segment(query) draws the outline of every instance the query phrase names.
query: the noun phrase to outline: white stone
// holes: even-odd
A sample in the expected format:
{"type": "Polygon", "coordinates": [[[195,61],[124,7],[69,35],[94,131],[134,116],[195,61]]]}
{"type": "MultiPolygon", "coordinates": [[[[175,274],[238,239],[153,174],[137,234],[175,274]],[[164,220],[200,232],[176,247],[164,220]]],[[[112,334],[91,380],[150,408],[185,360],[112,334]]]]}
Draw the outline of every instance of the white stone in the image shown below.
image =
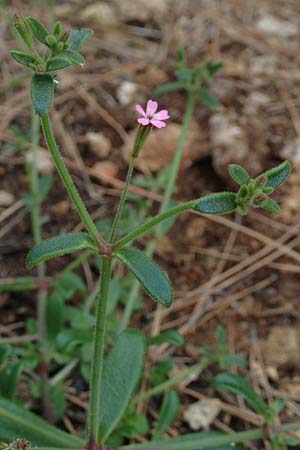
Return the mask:
{"type": "MultiPolygon", "coordinates": [[[[46,175],[52,174],[54,170],[54,164],[52,160],[51,156],[48,150],[43,149],[39,149],[37,155],[37,168],[40,173],[46,175]]],[[[27,163],[32,164],[33,160],[33,152],[31,151],[26,152],[26,157],[27,163]]]]}
{"type": "Polygon", "coordinates": [[[0,190],[0,207],[7,207],[11,205],[14,201],[15,199],[13,194],[9,192],[4,190],[0,190]]]}
{"type": "Polygon", "coordinates": [[[199,401],[188,406],[184,413],[184,419],[188,424],[191,429],[196,431],[203,428],[207,428],[215,419],[220,412],[221,402],[217,399],[203,399],[199,401]]]}
{"type": "Polygon", "coordinates": [[[122,106],[125,106],[129,104],[134,100],[134,96],[137,91],[137,86],[134,82],[128,81],[122,81],[117,90],[117,98],[119,102],[122,106]]]}
{"type": "Polygon", "coordinates": [[[293,23],[291,21],[283,20],[278,19],[270,15],[266,15],[258,20],[256,24],[256,28],[260,31],[266,34],[270,35],[274,35],[278,37],[286,38],[291,37],[297,35],[298,31],[298,27],[293,23]]]}
{"type": "Polygon", "coordinates": [[[109,139],[101,133],[90,132],[86,134],[86,139],[88,143],[91,150],[100,158],[106,158],[109,154],[111,150],[111,143],[109,139]]]}

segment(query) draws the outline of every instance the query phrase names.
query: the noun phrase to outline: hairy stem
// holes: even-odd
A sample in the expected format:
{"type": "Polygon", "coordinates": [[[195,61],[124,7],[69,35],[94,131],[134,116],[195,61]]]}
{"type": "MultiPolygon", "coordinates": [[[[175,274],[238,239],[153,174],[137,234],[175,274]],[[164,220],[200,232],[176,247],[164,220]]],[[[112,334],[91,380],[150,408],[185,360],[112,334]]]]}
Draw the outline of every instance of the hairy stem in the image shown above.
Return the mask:
{"type": "Polygon", "coordinates": [[[137,158],[131,157],[127,174],[125,183],[120,199],[118,207],[113,223],[110,235],[109,242],[111,243],[115,240],[117,233],[119,224],[124,208],[128,191],[129,186],[132,178],[134,168],[135,160],[137,158]]]}
{"type": "Polygon", "coordinates": [[[60,176],[77,211],[90,236],[96,242],[104,242],[100,236],[95,225],[84,204],[82,200],[65,165],[55,141],[48,113],[41,115],[41,121],[46,141],[60,176]]]}
{"type": "Polygon", "coordinates": [[[147,391],[137,396],[132,400],[135,404],[161,394],[171,387],[183,381],[191,375],[195,373],[201,373],[211,362],[207,359],[203,359],[202,361],[182,371],[175,376],[147,391]]]}
{"type": "Polygon", "coordinates": [[[173,216],[194,208],[198,200],[192,200],[181,204],[177,206],[154,217],[132,231],[118,241],[116,243],[113,247],[115,252],[120,249],[130,242],[136,239],[145,233],[151,230],[152,227],[173,216]]]}
{"type": "Polygon", "coordinates": [[[89,439],[99,443],[99,423],[100,413],[101,387],[103,368],[104,349],[105,343],[106,319],[107,302],[108,301],[112,259],[108,257],[103,257],[102,262],[102,268],[100,290],[96,311],[96,326],[94,332],[93,352],[91,378],[90,391],[89,424],[88,422],[89,439]]]}

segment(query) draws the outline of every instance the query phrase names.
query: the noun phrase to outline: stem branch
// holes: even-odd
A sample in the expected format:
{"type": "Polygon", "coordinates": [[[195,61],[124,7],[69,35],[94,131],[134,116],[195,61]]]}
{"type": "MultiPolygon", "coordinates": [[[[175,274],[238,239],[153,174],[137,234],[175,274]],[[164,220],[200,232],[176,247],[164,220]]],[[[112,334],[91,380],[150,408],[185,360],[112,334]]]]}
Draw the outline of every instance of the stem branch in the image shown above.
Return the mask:
{"type": "Polygon", "coordinates": [[[97,229],[84,204],[82,201],[80,196],[66,167],[56,144],[48,114],[44,114],[40,116],[43,129],[46,141],[55,163],[57,169],[68,192],[77,211],[89,234],[97,244],[100,240],[103,244],[103,240],[99,234],[97,229]]]}

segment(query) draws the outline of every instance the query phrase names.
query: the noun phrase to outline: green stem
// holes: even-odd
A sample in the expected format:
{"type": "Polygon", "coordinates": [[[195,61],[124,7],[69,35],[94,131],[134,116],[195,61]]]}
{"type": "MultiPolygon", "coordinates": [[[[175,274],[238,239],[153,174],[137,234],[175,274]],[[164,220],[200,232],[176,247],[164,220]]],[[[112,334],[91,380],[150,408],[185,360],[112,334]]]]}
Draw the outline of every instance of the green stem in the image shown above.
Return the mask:
{"type": "Polygon", "coordinates": [[[103,367],[104,348],[105,342],[106,318],[106,313],[111,273],[111,269],[112,259],[108,257],[103,257],[102,262],[102,269],[100,291],[96,312],[96,325],[94,333],[94,340],[93,347],[94,351],[92,361],[91,381],[90,390],[89,426],[89,439],[99,443],[99,424],[100,412],[101,386],[103,367]]]}
{"type": "Polygon", "coordinates": [[[128,191],[129,186],[132,178],[134,167],[136,157],[131,157],[128,170],[124,187],[121,196],[116,214],[113,223],[110,235],[109,242],[111,243],[115,240],[117,233],[119,224],[124,208],[128,191]]]}
{"type": "MultiPolygon", "coordinates": [[[[203,436],[203,433],[196,433],[180,436],[182,437],[174,438],[152,442],[137,444],[127,445],[119,447],[118,450],[202,450],[222,446],[265,438],[265,432],[261,427],[247,431],[238,432],[230,434],[221,434],[218,436],[203,436]]],[[[276,434],[291,432],[289,431],[298,431],[300,428],[300,422],[296,422],[287,424],[277,427],[276,434]]]]}
{"type": "Polygon", "coordinates": [[[154,396],[157,396],[161,394],[171,387],[183,381],[193,374],[198,372],[199,374],[212,362],[204,358],[202,361],[184,370],[173,377],[164,382],[145,392],[140,394],[133,399],[134,404],[144,401],[154,396]]]}
{"type": "MultiPolygon", "coordinates": [[[[92,360],[93,361],[91,379],[89,418],[89,442],[94,442],[99,443],[101,436],[99,436],[99,423],[100,415],[101,387],[103,367],[103,363],[105,339],[106,319],[106,314],[112,266],[112,258],[108,257],[103,257],[102,264],[102,270],[100,286],[100,294],[98,298],[96,313],[96,326],[94,334],[94,345],[93,343],[94,352],[92,360]]],[[[135,158],[131,157],[124,187],[121,196],[117,211],[113,223],[109,239],[110,244],[114,241],[117,234],[119,223],[124,209],[129,185],[131,181],[133,173],[135,158]]]]}
{"type": "Polygon", "coordinates": [[[84,204],[82,201],[80,196],[66,167],[56,144],[48,114],[44,114],[40,116],[43,129],[46,141],[48,146],[51,153],[57,169],[77,211],[89,234],[97,244],[100,240],[103,244],[103,240],[99,234],[97,229],[84,204]]]}
{"type": "Polygon", "coordinates": [[[198,201],[199,200],[191,200],[191,201],[184,203],[177,206],[154,217],[132,231],[118,241],[113,245],[114,252],[120,249],[130,242],[134,240],[151,229],[152,227],[169,218],[175,215],[177,215],[187,210],[194,208],[198,201]]]}

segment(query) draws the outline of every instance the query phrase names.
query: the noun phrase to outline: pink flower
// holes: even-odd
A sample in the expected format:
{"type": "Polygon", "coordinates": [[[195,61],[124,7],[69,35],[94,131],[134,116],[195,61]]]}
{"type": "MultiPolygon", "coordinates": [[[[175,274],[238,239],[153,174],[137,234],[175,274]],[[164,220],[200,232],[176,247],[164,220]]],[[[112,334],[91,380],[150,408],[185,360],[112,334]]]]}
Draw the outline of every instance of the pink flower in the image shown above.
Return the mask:
{"type": "Polygon", "coordinates": [[[162,128],[166,126],[165,120],[169,119],[169,114],[167,110],[162,110],[158,112],[156,112],[158,107],[158,103],[157,102],[152,100],[148,100],[147,104],[146,113],[141,106],[137,104],[135,108],[137,112],[143,116],[142,118],[138,118],[137,121],[140,125],[144,126],[151,125],[158,128],[162,128]]]}

